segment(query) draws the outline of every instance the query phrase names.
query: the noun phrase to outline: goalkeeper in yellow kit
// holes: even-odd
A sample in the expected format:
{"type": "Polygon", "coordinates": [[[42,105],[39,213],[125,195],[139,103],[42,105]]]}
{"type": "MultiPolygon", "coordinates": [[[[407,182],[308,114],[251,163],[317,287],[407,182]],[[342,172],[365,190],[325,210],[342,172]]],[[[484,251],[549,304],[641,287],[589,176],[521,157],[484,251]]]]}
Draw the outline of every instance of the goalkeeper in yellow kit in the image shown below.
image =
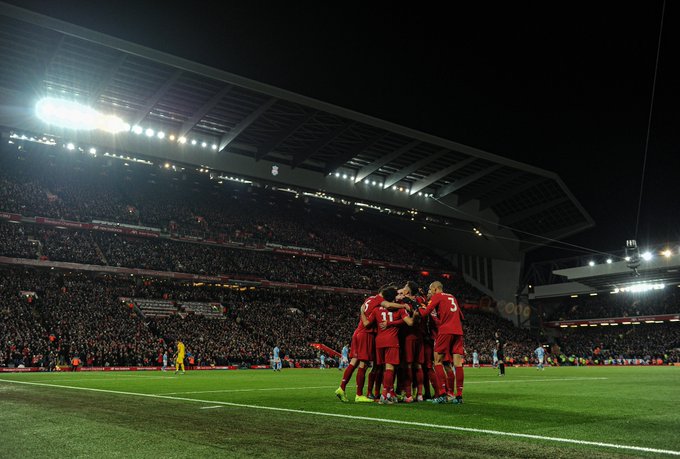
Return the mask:
{"type": "Polygon", "coordinates": [[[185,354],[185,348],[184,343],[178,340],[177,345],[177,351],[175,357],[175,367],[176,369],[175,374],[179,373],[180,367],[183,375],[185,372],[184,362],[185,354]]]}

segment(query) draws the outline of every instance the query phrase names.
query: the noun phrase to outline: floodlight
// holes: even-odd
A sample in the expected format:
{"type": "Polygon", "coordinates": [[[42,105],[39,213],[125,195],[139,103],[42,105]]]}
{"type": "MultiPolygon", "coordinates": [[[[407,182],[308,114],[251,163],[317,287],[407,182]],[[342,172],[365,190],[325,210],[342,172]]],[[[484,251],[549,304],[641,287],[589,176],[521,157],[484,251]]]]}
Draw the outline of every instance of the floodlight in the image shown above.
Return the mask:
{"type": "Polygon", "coordinates": [[[72,101],[62,100],[54,98],[42,98],[36,105],[36,113],[39,119],[48,124],[62,127],[70,129],[89,130],[96,129],[98,113],[93,109],[84,105],[72,101]]]}
{"type": "Polygon", "coordinates": [[[47,97],[38,101],[36,105],[36,114],[39,119],[50,125],[76,130],[91,130],[98,129],[113,133],[129,130],[130,126],[118,117],[111,115],[105,115],[98,112],[92,108],[74,101],[47,97]]]}
{"type": "Polygon", "coordinates": [[[98,114],[98,121],[96,127],[101,130],[111,133],[128,132],[130,129],[130,125],[126,123],[121,119],[116,116],[110,115],[106,116],[104,115],[98,114]]]}

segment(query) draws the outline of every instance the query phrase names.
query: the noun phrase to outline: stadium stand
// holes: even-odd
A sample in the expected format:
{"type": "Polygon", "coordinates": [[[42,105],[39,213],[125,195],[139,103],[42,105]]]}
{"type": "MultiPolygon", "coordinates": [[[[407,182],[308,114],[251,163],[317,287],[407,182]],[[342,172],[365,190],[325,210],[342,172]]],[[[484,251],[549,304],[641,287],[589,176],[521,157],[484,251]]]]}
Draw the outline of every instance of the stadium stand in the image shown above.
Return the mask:
{"type": "Polygon", "coordinates": [[[127,303],[131,303],[138,307],[145,317],[167,317],[177,313],[177,309],[174,302],[165,300],[139,298],[125,299],[121,299],[121,301],[127,303]]]}

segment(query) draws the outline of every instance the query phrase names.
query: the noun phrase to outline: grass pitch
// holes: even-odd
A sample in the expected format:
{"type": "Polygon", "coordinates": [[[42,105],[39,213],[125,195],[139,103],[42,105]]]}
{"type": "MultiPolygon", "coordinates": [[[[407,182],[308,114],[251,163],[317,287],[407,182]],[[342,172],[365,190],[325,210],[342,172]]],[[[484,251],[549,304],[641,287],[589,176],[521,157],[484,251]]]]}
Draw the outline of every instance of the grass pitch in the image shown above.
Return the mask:
{"type": "MultiPolygon", "coordinates": [[[[196,371],[176,376],[171,372],[124,372],[0,374],[0,457],[315,457],[432,457],[439,454],[449,457],[680,457],[680,367],[578,368],[549,368],[542,372],[529,368],[509,368],[505,379],[498,378],[494,369],[466,369],[464,406],[422,403],[390,405],[342,403],[333,395],[342,374],[336,370],[285,370],[277,374],[268,370],[222,371],[196,371]]],[[[349,384],[347,394],[353,400],[354,384],[349,384]]]]}

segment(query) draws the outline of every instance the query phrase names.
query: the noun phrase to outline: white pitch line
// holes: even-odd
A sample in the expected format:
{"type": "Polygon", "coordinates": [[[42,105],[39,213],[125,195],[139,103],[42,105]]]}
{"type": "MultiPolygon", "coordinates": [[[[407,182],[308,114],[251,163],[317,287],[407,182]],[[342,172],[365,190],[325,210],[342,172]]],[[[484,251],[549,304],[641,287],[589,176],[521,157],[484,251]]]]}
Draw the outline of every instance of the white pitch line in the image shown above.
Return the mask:
{"type": "Polygon", "coordinates": [[[198,391],[177,392],[157,394],[160,395],[173,395],[192,394],[215,393],[240,392],[270,391],[293,390],[320,389],[335,388],[338,386],[334,385],[332,386],[320,386],[298,387],[270,388],[241,389],[228,389],[220,390],[198,391]]]}
{"type": "Polygon", "coordinates": [[[197,399],[120,391],[48,384],[32,382],[0,379],[1,382],[78,390],[151,398],[184,401],[204,404],[209,403],[219,405],[287,413],[291,413],[363,421],[369,421],[379,423],[403,425],[428,428],[503,436],[547,441],[572,444],[593,446],[623,450],[627,450],[680,456],[680,451],[608,443],[538,435],[454,426],[433,424],[409,421],[376,418],[364,416],[356,416],[333,413],[300,410],[294,409],[242,404],[228,402],[197,399]]]}
{"type": "Polygon", "coordinates": [[[178,379],[178,376],[154,377],[144,377],[129,375],[115,375],[115,377],[105,378],[92,378],[70,379],[66,378],[62,379],[37,379],[41,382],[59,382],[64,383],[77,382],[100,381],[114,381],[118,382],[127,378],[132,378],[130,379],[138,378],[150,380],[155,379],[161,380],[178,379]]]}
{"type": "Polygon", "coordinates": [[[208,409],[212,409],[221,408],[224,406],[222,405],[215,405],[217,406],[212,406],[200,407],[199,409],[203,410],[208,409]]]}

